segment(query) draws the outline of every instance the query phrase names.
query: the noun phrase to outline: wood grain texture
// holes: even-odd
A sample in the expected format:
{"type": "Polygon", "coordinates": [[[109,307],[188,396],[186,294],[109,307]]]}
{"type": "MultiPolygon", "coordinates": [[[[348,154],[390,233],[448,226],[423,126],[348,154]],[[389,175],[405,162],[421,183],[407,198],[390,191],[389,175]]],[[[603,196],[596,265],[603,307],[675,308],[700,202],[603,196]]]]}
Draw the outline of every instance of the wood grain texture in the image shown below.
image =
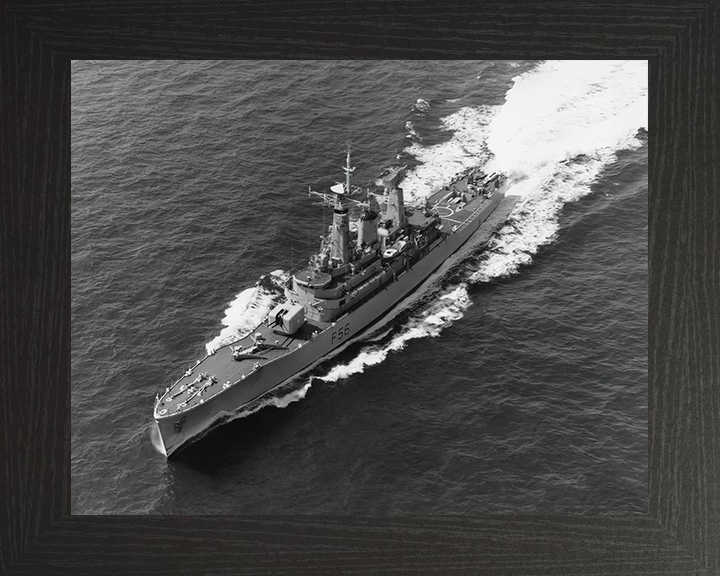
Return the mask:
{"type": "Polygon", "coordinates": [[[440,8],[427,2],[368,2],[134,1],[97,0],[88,2],[0,3],[0,332],[0,574],[358,574],[395,573],[520,574],[719,574],[720,570],[720,180],[720,16],[717,2],[524,2],[510,4],[450,2],[440,8]],[[649,515],[636,517],[417,517],[401,518],[315,517],[74,517],[69,514],[70,474],[70,59],[143,58],[291,58],[641,58],[650,60],[649,331],[649,515]]]}

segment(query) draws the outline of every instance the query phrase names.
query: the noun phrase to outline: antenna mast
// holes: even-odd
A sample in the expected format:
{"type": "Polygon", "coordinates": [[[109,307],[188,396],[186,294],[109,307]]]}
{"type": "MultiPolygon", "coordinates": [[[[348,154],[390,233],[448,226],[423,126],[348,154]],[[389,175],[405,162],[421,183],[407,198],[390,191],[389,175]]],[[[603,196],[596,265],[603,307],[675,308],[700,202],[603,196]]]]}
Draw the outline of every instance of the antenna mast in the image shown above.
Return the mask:
{"type": "Polygon", "coordinates": [[[351,187],[351,175],[355,168],[350,166],[350,153],[351,151],[349,143],[348,145],[347,152],[346,165],[343,169],[346,175],[346,180],[345,193],[349,195],[352,192],[351,187]]]}

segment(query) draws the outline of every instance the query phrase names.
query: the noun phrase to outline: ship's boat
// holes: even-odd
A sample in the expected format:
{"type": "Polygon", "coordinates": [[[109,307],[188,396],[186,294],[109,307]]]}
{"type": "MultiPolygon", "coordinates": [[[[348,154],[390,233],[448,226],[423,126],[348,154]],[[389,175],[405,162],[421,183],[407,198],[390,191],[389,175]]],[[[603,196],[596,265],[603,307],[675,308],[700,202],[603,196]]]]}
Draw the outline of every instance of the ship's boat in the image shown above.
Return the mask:
{"type": "Polygon", "coordinates": [[[262,323],[248,335],[207,355],[156,398],[154,413],[166,455],[171,455],[264,394],[282,384],[364,331],[391,311],[460,248],[497,207],[505,193],[506,176],[498,173],[487,175],[479,168],[468,169],[426,200],[424,207],[406,207],[399,182],[406,167],[396,167],[376,182],[376,191],[363,202],[350,198],[359,189],[351,185],[350,149],[344,170],[347,181],[331,186],[331,193],[309,192],[333,207],[333,223],[322,238],[320,249],[310,260],[307,267],[284,278],[284,301],[276,306],[262,323]],[[350,228],[349,208],[352,204],[360,210],[355,229],[350,228]]]}

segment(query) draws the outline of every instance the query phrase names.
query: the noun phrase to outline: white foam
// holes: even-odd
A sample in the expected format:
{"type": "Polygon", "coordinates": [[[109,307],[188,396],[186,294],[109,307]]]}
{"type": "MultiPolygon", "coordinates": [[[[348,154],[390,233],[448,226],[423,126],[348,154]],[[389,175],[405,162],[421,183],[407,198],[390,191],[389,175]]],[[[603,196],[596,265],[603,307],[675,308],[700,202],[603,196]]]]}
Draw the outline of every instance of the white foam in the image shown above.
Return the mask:
{"type": "Polygon", "coordinates": [[[515,78],[514,85],[506,95],[506,102],[492,118],[487,131],[487,143],[494,157],[487,167],[488,171],[504,171],[515,178],[532,176],[542,169],[583,154],[592,155],[603,149],[615,150],[634,145],[636,132],[640,128],[647,128],[648,104],[648,67],[646,61],[549,61],[515,78]]]}
{"type": "Polygon", "coordinates": [[[559,229],[559,216],[564,204],[575,201],[592,192],[591,186],[604,167],[615,161],[617,150],[636,148],[642,144],[636,137],[638,129],[647,127],[647,63],[634,61],[622,62],[605,61],[601,62],[548,62],[516,78],[514,87],[508,92],[505,104],[488,125],[488,144],[494,155],[487,167],[487,171],[502,170],[512,174],[512,185],[508,192],[524,198],[509,222],[491,243],[489,249],[470,281],[485,281],[515,273],[521,265],[529,263],[539,248],[554,239],[559,229]]]}
{"type": "Polygon", "coordinates": [[[159,428],[156,422],[153,422],[150,427],[149,433],[152,444],[156,451],[164,456],[168,456],[167,455],[161,436],[159,428]]]}
{"type": "Polygon", "coordinates": [[[423,113],[427,112],[430,108],[430,104],[425,100],[421,98],[418,98],[413,108],[416,113],[423,113]]]}
{"type": "Polygon", "coordinates": [[[453,137],[448,141],[429,147],[422,146],[419,142],[415,142],[404,151],[413,155],[421,164],[407,172],[401,184],[407,204],[419,205],[428,196],[438,189],[444,186],[458,173],[470,167],[476,166],[486,161],[489,156],[486,142],[487,126],[499,107],[482,106],[478,108],[464,108],[441,121],[445,128],[454,132],[453,137]]]}
{"type": "Polygon", "coordinates": [[[411,138],[419,141],[423,140],[421,138],[415,129],[415,128],[414,124],[410,121],[408,120],[405,125],[405,127],[408,133],[405,138],[411,138]]]}
{"type": "Polygon", "coordinates": [[[255,328],[264,319],[281,297],[281,293],[275,290],[271,290],[264,286],[258,285],[240,292],[226,310],[222,322],[225,326],[217,337],[206,344],[206,349],[209,354],[221,347],[243,337],[255,328]]]}
{"type": "Polygon", "coordinates": [[[247,406],[229,420],[234,420],[239,418],[243,418],[255,413],[264,408],[270,406],[278,408],[284,408],[293,403],[302,400],[306,395],[311,386],[311,381],[307,381],[301,388],[292,390],[279,396],[271,394],[262,397],[255,402],[247,406]]]}
{"type": "Polygon", "coordinates": [[[583,154],[592,156],[602,149],[615,150],[634,147],[638,144],[635,135],[639,128],[647,128],[648,104],[648,69],[646,61],[549,61],[515,78],[502,106],[482,106],[475,108],[464,108],[442,120],[443,126],[454,133],[449,141],[427,148],[416,141],[405,149],[419,161],[420,165],[408,173],[402,183],[408,203],[417,204],[466,168],[486,164],[485,172],[503,171],[519,184],[512,192],[522,196],[533,190],[553,172],[555,165],[583,154]]]}

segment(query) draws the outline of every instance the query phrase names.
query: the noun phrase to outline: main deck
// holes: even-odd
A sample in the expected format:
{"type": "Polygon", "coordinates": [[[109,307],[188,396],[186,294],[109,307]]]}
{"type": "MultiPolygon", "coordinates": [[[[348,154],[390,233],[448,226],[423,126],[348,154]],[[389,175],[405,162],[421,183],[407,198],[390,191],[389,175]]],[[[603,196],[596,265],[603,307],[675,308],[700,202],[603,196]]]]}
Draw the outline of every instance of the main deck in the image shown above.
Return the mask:
{"type": "Polygon", "coordinates": [[[205,402],[235,383],[243,379],[263,365],[300,348],[325,328],[317,323],[307,322],[292,336],[277,334],[267,322],[263,322],[251,333],[239,340],[223,346],[207,356],[186,371],[184,375],[165,391],[156,406],[156,413],[161,416],[182,412],[205,402]],[[233,348],[240,346],[247,350],[252,348],[256,341],[264,340],[264,345],[253,351],[240,361],[233,358],[233,348]]]}

